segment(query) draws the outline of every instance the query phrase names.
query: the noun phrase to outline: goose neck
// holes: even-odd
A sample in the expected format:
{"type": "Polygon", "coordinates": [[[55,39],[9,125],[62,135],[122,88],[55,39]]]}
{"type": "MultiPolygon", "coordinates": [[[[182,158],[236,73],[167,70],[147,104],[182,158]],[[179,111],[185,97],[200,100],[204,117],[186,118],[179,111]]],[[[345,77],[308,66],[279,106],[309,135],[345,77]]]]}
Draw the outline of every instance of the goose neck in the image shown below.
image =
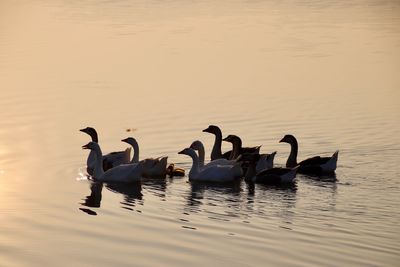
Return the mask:
{"type": "Polygon", "coordinates": [[[213,160],[221,158],[222,156],[221,148],[222,144],[222,134],[220,130],[214,133],[215,137],[215,139],[211,154],[211,160],[213,160]]]}
{"type": "Polygon", "coordinates": [[[291,148],[290,154],[287,161],[286,166],[286,167],[291,168],[297,166],[297,162],[298,148],[298,144],[296,140],[294,139],[295,140],[291,140],[290,144],[291,148]]]}
{"type": "Polygon", "coordinates": [[[138,163],[139,161],[139,146],[136,140],[132,140],[130,143],[133,148],[133,157],[131,161],[131,163],[138,163]]]}
{"type": "Polygon", "coordinates": [[[94,169],[94,178],[99,179],[104,175],[103,165],[102,154],[101,148],[97,145],[92,151],[94,151],[96,156],[95,168],[94,169]]]}
{"type": "Polygon", "coordinates": [[[190,150],[188,154],[192,159],[192,166],[190,171],[189,172],[189,178],[193,177],[195,175],[199,172],[199,159],[195,151],[194,150],[190,150]]]}
{"type": "Polygon", "coordinates": [[[237,158],[241,153],[242,146],[242,142],[240,138],[239,137],[232,139],[232,151],[230,156],[230,160],[233,160],[237,158]]]}
{"type": "Polygon", "coordinates": [[[205,152],[204,145],[200,142],[199,141],[198,153],[199,167],[202,168],[204,166],[205,162],[205,152]]]}
{"type": "Polygon", "coordinates": [[[98,135],[96,131],[93,132],[92,131],[90,135],[92,139],[92,142],[94,142],[98,143],[98,135]]]}

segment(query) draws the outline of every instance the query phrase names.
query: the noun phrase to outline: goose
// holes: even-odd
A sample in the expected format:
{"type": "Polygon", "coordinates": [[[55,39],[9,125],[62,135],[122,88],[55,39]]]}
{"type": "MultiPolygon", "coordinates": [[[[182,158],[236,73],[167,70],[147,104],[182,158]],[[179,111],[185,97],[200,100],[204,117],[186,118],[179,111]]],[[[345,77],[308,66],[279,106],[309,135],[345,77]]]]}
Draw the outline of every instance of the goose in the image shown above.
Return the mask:
{"type": "Polygon", "coordinates": [[[335,171],[337,166],[338,155],[339,151],[337,151],[330,157],[324,157],[316,156],[302,161],[298,163],[297,162],[298,147],[298,143],[296,139],[293,135],[285,135],[279,142],[287,143],[291,145],[291,151],[286,163],[286,167],[291,168],[299,166],[298,173],[313,174],[331,173],[335,171]]]}
{"type": "Polygon", "coordinates": [[[229,165],[219,165],[211,166],[207,168],[199,169],[199,159],[195,151],[191,148],[186,148],[181,151],[177,153],[187,155],[191,157],[193,162],[191,169],[189,173],[189,180],[193,181],[214,182],[231,182],[236,179],[242,177],[237,175],[241,169],[241,164],[239,163],[233,166],[229,165]]]}
{"type": "MultiPolygon", "coordinates": [[[[112,152],[103,156],[103,161],[102,162],[103,168],[105,171],[113,167],[123,164],[129,163],[130,161],[130,156],[131,148],[128,148],[124,151],[112,152]]],[[[87,159],[87,171],[91,176],[93,173],[96,160],[95,155],[96,155],[94,151],[91,151],[87,159]]],[[[79,130],[91,136],[92,140],[92,142],[94,142],[98,143],[98,135],[95,129],[91,127],[87,127],[79,130]]]]}
{"type": "MultiPolygon", "coordinates": [[[[158,158],[150,158],[140,161],[143,162],[143,177],[165,177],[167,173],[167,165],[168,157],[162,157],[158,158]]],[[[127,138],[120,140],[129,144],[133,147],[133,157],[131,161],[131,163],[138,163],[139,161],[139,147],[138,143],[136,139],[132,137],[127,138]]]]}
{"type": "Polygon", "coordinates": [[[234,160],[228,160],[224,158],[216,159],[211,161],[205,165],[205,151],[204,146],[202,142],[198,140],[195,140],[190,146],[190,148],[195,149],[193,150],[197,151],[199,159],[199,167],[200,169],[208,167],[215,165],[235,165],[237,162],[234,160]]]}
{"type": "Polygon", "coordinates": [[[167,175],[170,177],[176,176],[180,176],[181,177],[185,175],[185,170],[181,168],[177,167],[176,167],[174,163],[170,163],[168,167],[167,168],[167,175]]]}
{"type": "Polygon", "coordinates": [[[114,167],[106,171],[103,170],[102,165],[102,152],[100,147],[97,143],[92,141],[81,147],[84,149],[89,149],[95,153],[96,159],[93,175],[92,177],[98,181],[109,182],[126,182],[124,183],[132,182],[136,182],[141,180],[142,172],[142,163],[124,164],[114,167]]]}
{"type": "Polygon", "coordinates": [[[294,182],[298,168],[298,166],[294,168],[273,168],[265,169],[261,171],[256,171],[256,167],[261,157],[260,155],[256,154],[246,154],[243,156],[243,160],[246,160],[249,164],[245,177],[245,181],[250,182],[256,183],[271,184],[285,184],[294,182]]]}
{"type": "Polygon", "coordinates": [[[259,153],[261,146],[253,147],[242,147],[242,142],[241,138],[235,135],[228,135],[227,137],[222,140],[228,142],[232,143],[232,149],[230,155],[230,159],[235,159],[240,155],[244,153],[254,153],[259,154],[259,153]]]}

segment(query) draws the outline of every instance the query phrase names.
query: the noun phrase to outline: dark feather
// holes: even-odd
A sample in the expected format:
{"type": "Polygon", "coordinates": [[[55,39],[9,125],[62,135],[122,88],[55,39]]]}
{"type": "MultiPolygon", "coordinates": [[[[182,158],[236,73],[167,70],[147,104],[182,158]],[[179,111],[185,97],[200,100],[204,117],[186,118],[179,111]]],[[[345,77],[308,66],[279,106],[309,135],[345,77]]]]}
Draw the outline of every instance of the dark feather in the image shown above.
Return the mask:
{"type": "Polygon", "coordinates": [[[316,156],[302,161],[297,165],[304,166],[313,166],[325,164],[327,162],[332,158],[330,157],[324,157],[316,156]]]}

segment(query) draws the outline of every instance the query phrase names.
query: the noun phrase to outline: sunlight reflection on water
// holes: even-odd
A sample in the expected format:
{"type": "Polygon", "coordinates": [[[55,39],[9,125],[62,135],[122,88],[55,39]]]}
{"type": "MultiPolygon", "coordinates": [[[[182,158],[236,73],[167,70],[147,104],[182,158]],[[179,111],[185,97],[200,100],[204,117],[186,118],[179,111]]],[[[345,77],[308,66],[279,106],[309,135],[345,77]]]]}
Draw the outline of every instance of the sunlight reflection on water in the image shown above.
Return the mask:
{"type": "MultiPolygon", "coordinates": [[[[399,170],[400,143],[398,138],[400,115],[399,71],[400,22],[398,15],[400,7],[398,1],[237,1],[233,2],[131,1],[23,1],[16,4],[7,0],[0,3],[0,112],[2,116],[0,131],[0,214],[1,221],[0,262],[5,266],[132,266],[202,266],[206,265],[255,266],[262,264],[277,266],[341,265],[362,266],[394,266],[399,260],[399,170]],[[176,153],[198,138],[204,142],[208,161],[214,137],[200,131],[210,124],[220,125],[224,135],[235,134],[241,136],[245,146],[262,145],[262,153],[277,151],[276,164],[282,167],[289,153],[289,147],[278,142],[284,134],[295,134],[300,142],[299,160],[316,155],[330,155],[339,148],[340,154],[336,175],[332,177],[314,177],[299,175],[294,186],[249,185],[244,182],[221,185],[188,182],[187,177],[177,177],[126,185],[93,182],[86,175],[85,165],[87,153],[80,148],[90,140],[77,130],[91,125],[99,131],[99,142],[105,152],[125,149],[121,139],[132,135],[140,142],[141,158],[169,155],[169,161],[189,171],[191,161],[176,153]]],[[[229,144],[223,144],[223,151],[230,149],[229,144]]]]}

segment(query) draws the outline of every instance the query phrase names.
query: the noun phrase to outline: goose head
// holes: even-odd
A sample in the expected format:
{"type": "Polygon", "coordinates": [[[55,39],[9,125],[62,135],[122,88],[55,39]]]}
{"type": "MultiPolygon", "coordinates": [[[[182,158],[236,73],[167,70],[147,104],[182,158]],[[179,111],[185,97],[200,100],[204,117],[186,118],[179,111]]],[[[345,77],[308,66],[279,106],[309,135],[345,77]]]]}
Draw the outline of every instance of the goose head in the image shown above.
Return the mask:
{"type": "Polygon", "coordinates": [[[94,150],[100,147],[98,145],[97,143],[92,141],[93,142],[90,142],[87,144],[83,146],[82,145],[82,149],[87,149],[94,150]]]}
{"type": "Polygon", "coordinates": [[[199,159],[198,158],[197,154],[195,150],[191,148],[186,148],[181,151],[177,153],[179,154],[182,154],[187,155],[191,157],[195,160],[195,159],[199,159]]]}
{"type": "Polygon", "coordinates": [[[227,137],[222,140],[225,141],[232,143],[237,143],[241,142],[241,140],[238,136],[234,135],[228,135],[227,137]]]}
{"type": "Polygon", "coordinates": [[[292,135],[288,134],[289,135],[286,135],[278,142],[283,143],[281,142],[292,144],[297,143],[297,142],[296,138],[292,135]]]}
{"type": "Polygon", "coordinates": [[[202,147],[204,150],[204,147],[202,143],[200,142],[202,141],[197,140],[193,142],[190,146],[190,148],[194,149],[195,150],[200,150],[202,147]]]}
{"type": "Polygon", "coordinates": [[[188,155],[190,155],[190,151],[195,151],[191,148],[186,148],[181,151],[177,153],[179,154],[188,155]]]}
{"type": "Polygon", "coordinates": [[[204,129],[203,132],[211,133],[216,135],[216,134],[221,132],[220,128],[217,126],[213,125],[209,125],[208,128],[204,129]]]}
{"type": "Polygon", "coordinates": [[[85,127],[87,128],[80,129],[80,131],[85,133],[89,135],[90,136],[91,136],[93,142],[98,142],[98,137],[97,133],[95,129],[91,127],[85,127]]]}
{"type": "Polygon", "coordinates": [[[129,144],[132,145],[136,143],[137,143],[136,139],[132,137],[127,137],[129,138],[122,139],[121,141],[129,144]]]}

